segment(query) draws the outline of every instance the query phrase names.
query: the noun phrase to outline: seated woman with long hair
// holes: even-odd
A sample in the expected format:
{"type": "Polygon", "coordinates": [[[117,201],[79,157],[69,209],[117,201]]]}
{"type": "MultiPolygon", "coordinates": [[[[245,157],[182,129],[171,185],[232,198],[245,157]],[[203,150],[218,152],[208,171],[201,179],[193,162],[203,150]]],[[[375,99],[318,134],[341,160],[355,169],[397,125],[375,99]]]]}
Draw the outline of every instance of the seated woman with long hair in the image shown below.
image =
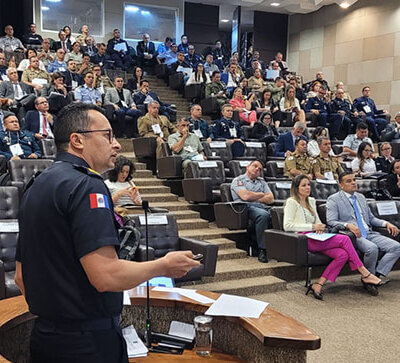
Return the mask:
{"type": "Polygon", "coordinates": [[[398,159],[393,161],[391,165],[390,173],[386,180],[386,182],[387,188],[392,197],[400,197],[400,160],[398,159]]]}
{"type": "Polygon", "coordinates": [[[373,174],[377,172],[376,165],[373,158],[372,159],[373,153],[373,149],[371,145],[367,142],[362,142],[359,146],[357,153],[357,157],[353,160],[351,165],[353,173],[363,176],[368,176],[373,174]]]}
{"type": "Polygon", "coordinates": [[[281,112],[291,112],[293,116],[293,122],[295,122],[299,121],[305,124],[306,126],[306,121],[305,114],[304,110],[301,109],[300,104],[298,100],[295,96],[295,94],[296,90],[294,86],[289,85],[286,89],[284,97],[281,98],[280,103],[280,108],[281,112]]]}
{"type": "Polygon", "coordinates": [[[310,98],[316,97],[319,89],[322,85],[319,81],[315,81],[311,86],[308,93],[307,94],[307,99],[310,98]]]}
{"type": "Polygon", "coordinates": [[[51,84],[45,85],[41,91],[41,96],[48,98],[49,104],[49,111],[56,114],[65,106],[73,102],[73,93],[67,91],[67,87],[64,83],[64,75],[59,72],[54,72],[51,77],[51,84]],[[54,94],[58,94],[60,96],[52,95],[54,94]]]}
{"type": "MultiPolygon", "coordinates": [[[[320,155],[320,151],[317,139],[318,140],[319,137],[328,137],[329,139],[329,133],[328,129],[321,126],[319,126],[314,129],[311,138],[307,145],[307,152],[310,157],[314,158],[320,155]]],[[[332,149],[328,154],[333,156],[335,155],[332,149]]]]}
{"type": "Polygon", "coordinates": [[[193,84],[202,84],[211,83],[209,75],[205,72],[203,63],[198,63],[196,67],[196,69],[190,76],[186,84],[187,86],[193,84]]]}
{"type": "Polygon", "coordinates": [[[273,123],[273,118],[271,112],[263,112],[260,116],[258,121],[256,122],[251,130],[251,138],[257,139],[262,142],[264,142],[268,145],[269,143],[276,142],[279,136],[279,134],[275,127],[273,123]]]}
{"type": "Polygon", "coordinates": [[[118,156],[115,162],[115,165],[113,169],[109,171],[107,180],[105,180],[105,183],[109,189],[112,196],[113,202],[115,206],[119,206],[129,204],[141,205],[142,201],[137,187],[135,185],[132,180],[132,176],[135,169],[134,164],[130,160],[123,156],[118,156]]]}
{"type": "Polygon", "coordinates": [[[245,100],[242,93],[242,88],[239,87],[234,90],[233,97],[230,101],[234,111],[239,111],[239,116],[241,120],[252,125],[257,121],[256,111],[251,111],[251,106],[253,102],[255,97],[254,92],[245,100]]]}
{"type": "Polygon", "coordinates": [[[136,92],[138,89],[140,92],[140,82],[143,78],[143,71],[141,67],[137,66],[136,65],[134,72],[134,77],[128,79],[126,87],[132,92],[136,92]]]}
{"type": "MultiPolygon", "coordinates": [[[[347,261],[349,263],[351,270],[358,270],[361,275],[361,281],[371,294],[377,295],[376,287],[378,287],[381,280],[367,270],[357,254],[349,237],[343,234],[336,234],[336,235],[324,241],[308,238],[308,250],[312,252],[319,252],[332,258],[332,260],[316,283],[309,285],[306,295],[311,292],[316,299],[322,300],[323,296],[322,289],[327,280],[334,282],[347,261]]],[[[309,232],[323,233],[326,226],[322,224],[317,213],[315,198],[310,197],[310,181],[308,177],[304,175],[298,175],[293,179],[289,198],[287,200],[284,207],[284,230],[290,232],[300,232],[304,233],[309,232]]]]}
{"type": "Polygon", "coordinates": [[[272,94],[270,90],[266,89],[262,92],[261,100],[256,99],[256,110],[258,113],[263,112],[271,112],[273,116],[274,124],[275,122],[275,127],[279,127],[280,123],[282,120],[282,114],[278,106],[275,102],[271,97],[272,94]]]}

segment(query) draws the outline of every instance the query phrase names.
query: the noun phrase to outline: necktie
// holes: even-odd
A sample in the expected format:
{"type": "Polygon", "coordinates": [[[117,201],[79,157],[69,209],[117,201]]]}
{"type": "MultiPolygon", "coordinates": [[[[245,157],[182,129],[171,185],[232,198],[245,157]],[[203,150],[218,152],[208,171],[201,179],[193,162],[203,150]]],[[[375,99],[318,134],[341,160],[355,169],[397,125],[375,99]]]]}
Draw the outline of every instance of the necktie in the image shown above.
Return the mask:
{"type": "Polygon", "coordinates": [[[362,219],[360,211],[356,202],[356,198],[354,194],[350,197],[352,200],[354,209],[356,217],[358,228],[359,228],[361,233],[361,237],[366,238],[367,236],[367,232],[365,229],[362,219]]]}
{"type": "Polygon", "coordinates": [[[42,135],[47,136],[48,136],[47,127],[47,119],[45,114],[41,114],[43,115],[42,132],[42,135]]]}
{"type": "Polygon", "coordinates": [[[14,97],[15,99],[19,99],[21,97],[18,85],[19,84],[15,83],[13,84],[14,88],[14,97]]]}
{"type": "Polygon", "coordinates": [[[62,47],[65,52],[66,52],[66,46],[64,40],[62,43],[62,47]]]}

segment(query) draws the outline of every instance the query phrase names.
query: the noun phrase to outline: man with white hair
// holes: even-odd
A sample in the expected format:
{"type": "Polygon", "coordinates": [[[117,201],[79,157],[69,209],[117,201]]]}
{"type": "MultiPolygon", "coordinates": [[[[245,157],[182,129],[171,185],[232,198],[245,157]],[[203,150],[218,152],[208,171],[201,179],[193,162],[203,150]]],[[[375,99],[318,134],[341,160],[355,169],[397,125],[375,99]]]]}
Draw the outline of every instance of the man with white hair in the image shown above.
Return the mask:
{"type": "Polygon", "coordinates": [[[12,25],[6,25],[4,30],[5,34],[5,36],[1,37],[0,40],[0,49],[4,51],[5,52],[13,52],[16,50],[26,51],[20,39],[14,37],[14,30],[12,25]]]}
{"type": "Polygon", "coordinates": [[[146,33],[142,35],[142,41],[138,42],[136,50],[137,50],[138,64],[141,67],[148,65],[146,66],[154,66],[157,62],[156,57],[157,53],[156,51],[155,44],[154,43],[150,41],[150,35],[146,33]]]}

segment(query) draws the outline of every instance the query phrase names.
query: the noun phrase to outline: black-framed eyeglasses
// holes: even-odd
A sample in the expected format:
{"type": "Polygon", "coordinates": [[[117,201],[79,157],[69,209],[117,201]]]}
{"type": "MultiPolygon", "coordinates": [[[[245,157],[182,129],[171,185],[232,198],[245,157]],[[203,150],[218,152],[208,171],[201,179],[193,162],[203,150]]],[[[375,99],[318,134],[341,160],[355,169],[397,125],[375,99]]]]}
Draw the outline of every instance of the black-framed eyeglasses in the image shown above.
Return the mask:
{"type": "Polygon", "coordinates": [[[107,133],[109,141],[109,142],[111,145],[115,137],[112,129],[101,129],[99,130],[80,130],[76,131],[76,133],[81,134],[91,133],[96,132],[103,132],[107,133]]]}

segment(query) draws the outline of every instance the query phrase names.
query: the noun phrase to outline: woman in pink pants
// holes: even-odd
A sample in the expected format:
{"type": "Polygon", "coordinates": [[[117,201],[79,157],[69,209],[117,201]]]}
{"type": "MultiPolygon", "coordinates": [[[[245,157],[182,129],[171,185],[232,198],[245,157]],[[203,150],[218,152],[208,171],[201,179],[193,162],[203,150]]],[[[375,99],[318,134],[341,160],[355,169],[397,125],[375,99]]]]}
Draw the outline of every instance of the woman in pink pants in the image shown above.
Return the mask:
{"type": "MultiPolygon", "coordinates": [[[[316,283],[309,285],[306,295],[311,291],[314,297],[320,300],[323,300],[322,288],[328,279],[334,283],[342,268],[348,262],[352,270],[358,270],[361,275],[361,280],[364,286],[371,294],[376,296],[378,292],[377,288],[380,284],[381,280],[367,270],[358,256],[349,237],[345,235],[338,234],[324,241],[320,241],[308,238],[308,247],[309,251],[322,253],[332,258],[332,260],[316,283]]],[[[317,213],[315,199],[310,196],[310,181],[306,175],[297,175],[292,182],[290,197],[286,201],[284,209],[284,230],[292,232],[310,232],[323,233],[325,229],[325,225],[321,223],[320,219],[317,213]]]]}

